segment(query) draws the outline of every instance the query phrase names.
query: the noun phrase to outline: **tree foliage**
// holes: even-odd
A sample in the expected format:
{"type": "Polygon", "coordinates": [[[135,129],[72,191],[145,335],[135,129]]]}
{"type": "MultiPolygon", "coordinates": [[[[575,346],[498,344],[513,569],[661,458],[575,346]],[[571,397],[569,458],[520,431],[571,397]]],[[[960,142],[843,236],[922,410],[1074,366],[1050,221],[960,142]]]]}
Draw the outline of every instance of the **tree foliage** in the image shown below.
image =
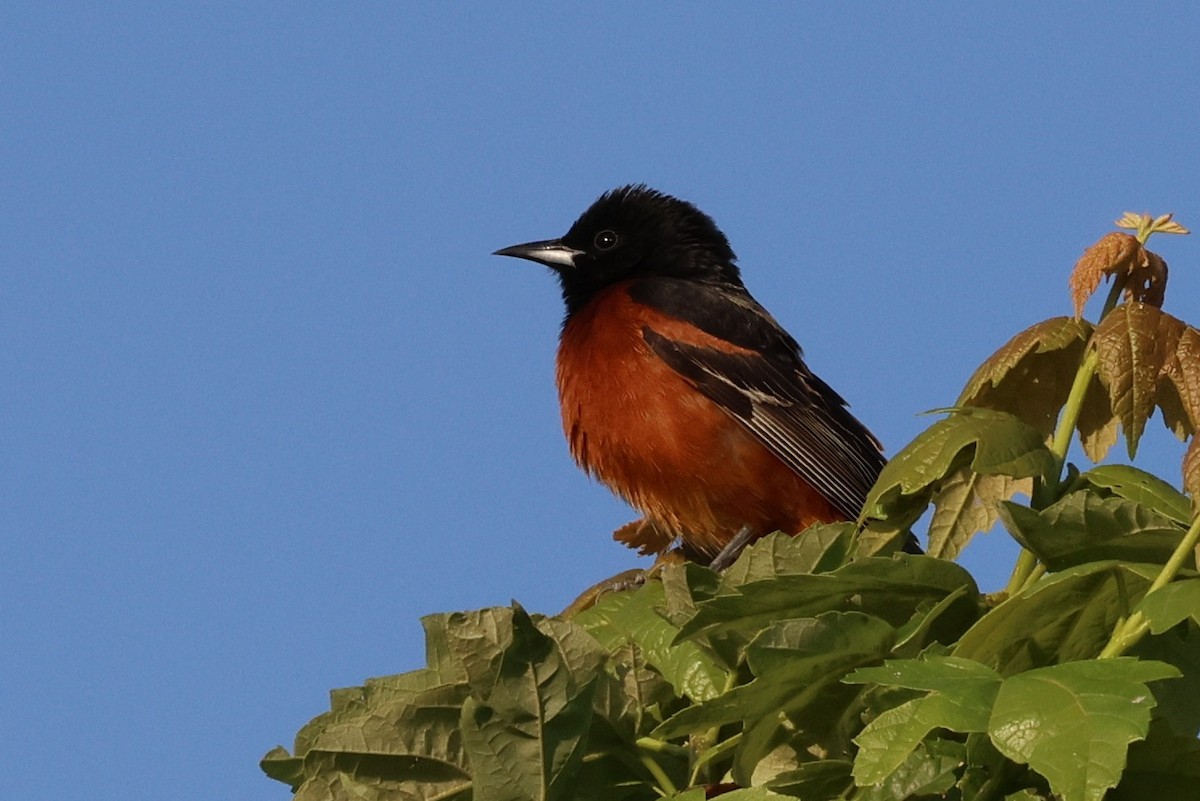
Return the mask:
{"type": "Polygon", "coordinates": [[[1118,226],[1084,254],[1070,279],[1074,315],[1047,320],[1020,332],[978,368],[955,404],[887,464],[858,522],[814,527],[794,538],[773,534],[753,544],[722,574],[692,563],[663,566],[635,590],[609,593],[572,618],[531,615],[518,606],[426,617],[427,666],[332,693],[331,708],[300,730],[290,751],[276,747],[261,761],[266,774],[291,786],[298,801],[512,801],[570,799],[806,799],[1007,801],[1200,798],[1200,580],[1197,573],[1200,394],[1200,332],[1164,311],[1167,264],[1144,246],[1152,233],[1187,233],[1169,217],[1125,216],[1118,226]],[[1098,462],[1122,432],[1131,459],[1154,411],[1188,446],[1182,457],[1182,489],[1128,464],[1102,464],[1083,471],[1065,461],[1073,438],[1098,462]],[[998,521],[1023,548],[1004,592],[983,597],[971,576],[952,561],[972,537],[998,521]],[[930,508],[926,556],[898,552],[910,528],[930,508]],[[1113,284],[1096,323],[1081,316],[1088,297],[1107,279],[1113,284]]]}

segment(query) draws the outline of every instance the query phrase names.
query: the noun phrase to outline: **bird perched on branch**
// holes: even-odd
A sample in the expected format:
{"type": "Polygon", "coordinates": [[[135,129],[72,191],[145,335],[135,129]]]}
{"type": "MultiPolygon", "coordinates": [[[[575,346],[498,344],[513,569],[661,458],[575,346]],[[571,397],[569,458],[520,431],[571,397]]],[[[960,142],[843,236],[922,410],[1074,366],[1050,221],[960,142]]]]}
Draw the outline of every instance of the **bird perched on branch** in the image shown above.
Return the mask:
{"type": "Polygon", "coordinates": [[[495,253],[539,262],[556,272],[566,306],[556,370],[564,431],[575,461],[641,512],[646,519],[619,530],[615,536],[643,552],[664,552],[677,539],[690,557],[708,560],[776,529],[793,534],[814,523],[855,519],[885,460],[878,441],[847,409],[845,401],[805,365],[798,344],[745,289],[729,242],[710,217],[686,202],[638,184],[607,191],[560,238],[505,247],[495,253]]]}

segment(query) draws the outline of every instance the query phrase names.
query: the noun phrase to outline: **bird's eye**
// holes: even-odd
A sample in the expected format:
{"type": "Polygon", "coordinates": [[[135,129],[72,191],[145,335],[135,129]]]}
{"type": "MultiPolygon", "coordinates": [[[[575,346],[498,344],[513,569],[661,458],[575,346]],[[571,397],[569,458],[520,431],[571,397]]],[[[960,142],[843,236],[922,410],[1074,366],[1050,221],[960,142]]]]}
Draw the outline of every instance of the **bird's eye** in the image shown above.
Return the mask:
{"type": "Polygon", "coordinates": [[[611,249],[617,244],[618,238],[617,234],[611,230],[604,230],[595,235],[594,244],[597,249],[603,251],[611,249]]]}

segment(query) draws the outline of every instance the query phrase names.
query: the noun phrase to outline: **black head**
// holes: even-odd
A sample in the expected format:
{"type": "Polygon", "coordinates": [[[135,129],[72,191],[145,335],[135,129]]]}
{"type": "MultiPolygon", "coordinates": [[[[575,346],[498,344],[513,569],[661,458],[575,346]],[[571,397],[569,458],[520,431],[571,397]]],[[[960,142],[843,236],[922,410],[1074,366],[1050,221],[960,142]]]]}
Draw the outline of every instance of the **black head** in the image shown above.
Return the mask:
{"type": "Polygon", "coordinates": [[[581,308],[596,292],[621,281],[644,277],[672,277],[742,287],[734,255],[725,237],[708,216],[689,203],[640,185],[630,185],[607,192],[595,201],[560,239],[532,242],[497,250],[496,254],[537,261],[554,269],[560,280],[569,315],[581,308]]]}

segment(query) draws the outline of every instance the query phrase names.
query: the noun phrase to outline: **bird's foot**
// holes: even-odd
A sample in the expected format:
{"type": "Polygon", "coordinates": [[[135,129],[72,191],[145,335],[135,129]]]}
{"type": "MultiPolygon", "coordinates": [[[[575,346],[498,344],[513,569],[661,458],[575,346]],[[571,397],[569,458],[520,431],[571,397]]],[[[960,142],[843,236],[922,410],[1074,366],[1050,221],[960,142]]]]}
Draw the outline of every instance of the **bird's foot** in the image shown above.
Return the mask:
{"type": "Polygon", "coordinates": [[[655,568],[649,570],[639,569],[627,570],[605,579],[593,585],[582,593],[560,613],[562,617],[569,618],[595,605],[601,597],[609,593],[633,590],[642,586],[655,568]]]}

